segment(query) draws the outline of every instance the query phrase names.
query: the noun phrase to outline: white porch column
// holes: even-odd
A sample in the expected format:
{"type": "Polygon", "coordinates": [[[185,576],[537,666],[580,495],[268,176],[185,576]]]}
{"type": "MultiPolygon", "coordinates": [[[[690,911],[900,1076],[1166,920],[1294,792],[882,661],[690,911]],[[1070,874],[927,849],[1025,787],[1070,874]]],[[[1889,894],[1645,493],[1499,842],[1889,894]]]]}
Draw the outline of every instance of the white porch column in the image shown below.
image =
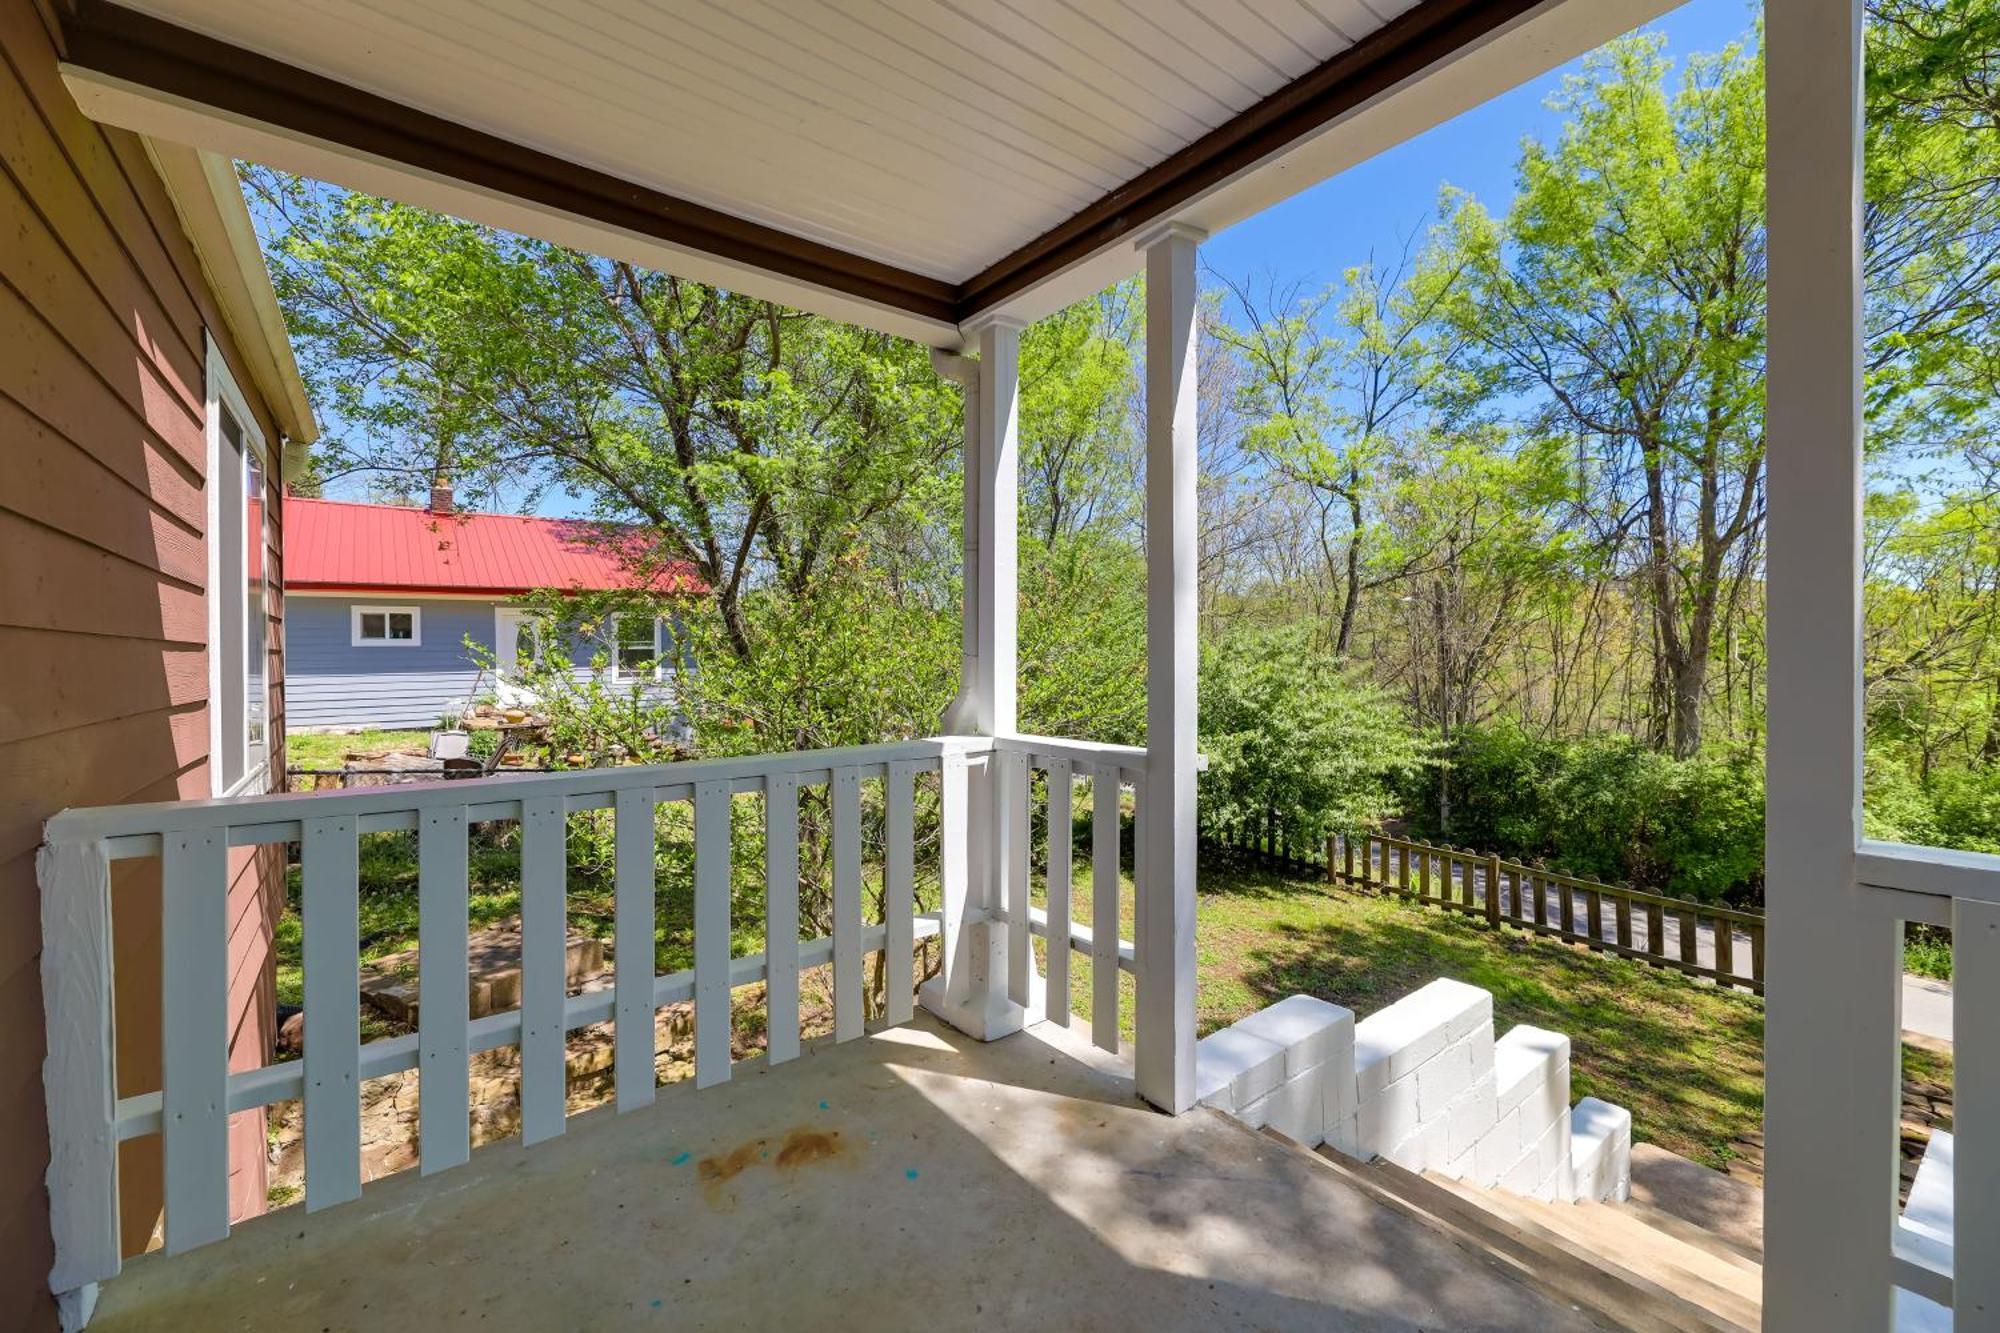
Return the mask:
{"type": "Polygon", "coordinates": [[[1196,250],[1205,233],[1184,224],[1170,222],[1143,235],[1136,242],[1147,258],[1146,358],[1147,774],[1141,802],[1136,872],[1137,1090],[1149,1103],[1176,1114],[1193,1106],[1195,1034],[1197,559],[1197,475],[1196,250]]]}
{"type": "Polygon", "coordinates": [[[1768,376],[1768,528],[1767,957],[1764,1326],[1779,1333],[1887,1330],[1890,1324],[1892,1227],[1896,1213],[1901,959],[1897,926],[1863,902],[1856,877],[1861,775],[1861,284],[1860,273],[1862,0],[1767,0],[1768,376]]]}
{"type": "MultiPolygon", "coordinates": [[[[992,736],[1017,729],[1018,384],[1020,321],[994,315],[967,329],[978,338],[976,377],[957,375],[966,390],[964,629],[961,690],[943,721],[951,734],[992,736]]],[[[984,919],[1008,900],[1002,877],[1019,860],[1008,844],[1016,829],[1011,803],[1025,796],[1004,780],[998,759],[967,775],[967,874],[960,929],[946,932],[958,945],[945,975],[926,983],[919,995],[926,1008],[969,1035],[992,1041],[1043,1017],[1043,996],[1039,977],[1031,977],[1029,1004],[1017,1004],[1008,997],[1008,933],[1003,923],[984,919]]]]}

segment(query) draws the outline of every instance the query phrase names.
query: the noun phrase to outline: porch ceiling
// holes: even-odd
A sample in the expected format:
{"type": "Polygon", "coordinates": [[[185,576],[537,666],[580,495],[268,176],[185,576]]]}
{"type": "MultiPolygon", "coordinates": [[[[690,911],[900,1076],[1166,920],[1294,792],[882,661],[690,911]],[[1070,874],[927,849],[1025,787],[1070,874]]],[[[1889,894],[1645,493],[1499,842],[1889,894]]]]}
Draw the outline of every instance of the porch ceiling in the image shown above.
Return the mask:
{"type": "Polygon", "coordinates": [[[1668,8],[1668,0],[1025,0],[981,5],[937,0],[781,0],[755,7],[701,1],[439,0],[416,6],[353,0],[141,0],[131,7],[81,0],[65,25],[70,85],[91,114],[150,133],[313,173],[575,244],[578,221],[680,258],[660,266],[750,290],[769,277],[760,294],[950,345],[966,319],[996,308],[1030,319],[1131,270],[1130,237],[1168,217],[1215,229],[1668,8]],[[1398,97],[1450,65],[1464,76],[1414,99],[1398,97]],[[1394,114],[1348,126],[1390,102],[1394,114]]]}

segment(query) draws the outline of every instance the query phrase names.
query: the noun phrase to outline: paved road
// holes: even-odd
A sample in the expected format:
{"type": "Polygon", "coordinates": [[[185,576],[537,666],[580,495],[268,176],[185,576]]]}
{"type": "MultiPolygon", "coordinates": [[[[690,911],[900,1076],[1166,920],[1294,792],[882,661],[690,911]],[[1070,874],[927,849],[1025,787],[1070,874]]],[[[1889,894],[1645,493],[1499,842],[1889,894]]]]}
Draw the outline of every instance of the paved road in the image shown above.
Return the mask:
{"type": "MultiPolygon", "coordinates": [[[[1903,1030],[1949,1043],[1952,1037],[1950,984],[1906,973],[1903,980],[1903,1030]]],[[[1696,960],[1702,967],[1716,967],[1715,922],[1699,921],[1696,926],[1696,960]]],[[[1732,931],[1732,974],[1749,979],[1751,963],[1751,941],[1747,933],[1738,928],[1732,931]]],[[[1670,916],[1662,922],[1662,947],[1654,951],[1678,958],[1680,946],[1680,923],[1670,916]]],[[[1645,913],[1636,910],[1632,916],[1633,947],[1649,949],[1645,913]]],[[[1560,889],[1545,885],[1548,921],[1559,924],[1562,918],[1560,889]]],[[[1483,907],[1486,900],[1486,875],[1476,865],[1469,867],[1473,879],[1472,902],[1483,907]]],[[[1575,896],[1573,930],[1578,934],[1588,934],[1588,919],[1581,893],[1575,896]]],[[[1600,914],[1604,940],[1616,943],[1616,913],[1608,907],[1600,914]]],[[[1464,899],[1463,875],[1454,881],[1453,897],[1464,899]]],[[[1393,883],[1396,872],[1391,851],[1391,864],[1384,868],[1393,883]]]]}

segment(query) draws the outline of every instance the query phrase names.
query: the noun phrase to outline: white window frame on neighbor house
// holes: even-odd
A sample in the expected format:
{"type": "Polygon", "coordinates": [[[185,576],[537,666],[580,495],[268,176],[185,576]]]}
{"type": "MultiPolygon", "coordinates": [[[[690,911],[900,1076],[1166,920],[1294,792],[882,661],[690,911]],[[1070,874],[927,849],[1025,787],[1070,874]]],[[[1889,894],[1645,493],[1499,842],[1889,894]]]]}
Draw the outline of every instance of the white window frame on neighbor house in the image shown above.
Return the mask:
{"type": "Polygon", "coordinates": [[[261,675],[264,697],[259,708],[251,698],[247,655],[251,625],[246,593],[253,540],[268,550],[272,516],[266,503],[257,533],[249,531],[247,473],[253,461],[266,493],[273,473],[269,446],[214,339],[205,335],[205,410],[207,539],[206,544],[209,748],[212,793],[219,797],[269,789],[272,767],[269,754],[269,639],[270,573],[267,560],[259,560],[265,668],[261,675]],[[222,428],[224,412],[237,423],[241,436],[241,452],[226,444],[222,428]],[[252,743],[261,717],[264,733],[252,743]]]}
{"type": "Polygon", "coordinates": [[[624,612],[611,617],[610,642],[611,677],[614,682],[628,682],[642,680],[659,680],[664,678],[666,645],[665,618],[657,615],[652,618],[654,663],[651,672],[635,672],[626,670],[621,662],[622,628],[627,616],[624,612]]]}
{"type": "Polygon", "coordinates": [[[356,605],[350,608],[350,646],[373,648],[391,647],[395,648],[420,647],[422,643],[421,608],[413,605],[356,605]],[[365,637],[362,631],[363,615],[381,614],[384,618],[384,636],[380,638],[365,637]],[[410,618],[411,634],[409,638],[395,638],[389,635],[389,616],[404,615],[410,618]]]}

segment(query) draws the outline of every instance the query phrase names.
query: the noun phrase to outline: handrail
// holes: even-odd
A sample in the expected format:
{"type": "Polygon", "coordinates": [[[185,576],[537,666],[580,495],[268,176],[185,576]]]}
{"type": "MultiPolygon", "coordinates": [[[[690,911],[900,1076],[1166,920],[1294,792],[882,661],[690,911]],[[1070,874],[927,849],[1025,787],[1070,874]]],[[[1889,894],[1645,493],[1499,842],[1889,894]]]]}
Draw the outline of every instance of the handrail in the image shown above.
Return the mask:
{"type": "MultiPolygon", "coordinates": [[[[48,819],[44,839],[51,844],[91,840],[156,837],[163,831],[230,830],[232,847],[299,840],[299,817],[356,817],[362,832],[415,828],[411,813],[430,805],[468,805],[470,822],[517,818],[523,801],[563,798],[570,812],[609,807],[615,792],[653,787],[656,801],[689,800],[697,783],[720,780],[739,782],[738,791],[757,791],[763,777],[790,773],[803,785],[826,781],[831,770],[858,767],[880,771],[887,763],[956,754],[972,759],[991,753],[996,742],[987,737],[939,737],[899,743],[525,775],[500,772],[485,778],[419,782],[382,787],[69,808],[48,819]]],[[[106,850],[113,858],[159,854],[157,844],[113,845],[106,850]]]]}

